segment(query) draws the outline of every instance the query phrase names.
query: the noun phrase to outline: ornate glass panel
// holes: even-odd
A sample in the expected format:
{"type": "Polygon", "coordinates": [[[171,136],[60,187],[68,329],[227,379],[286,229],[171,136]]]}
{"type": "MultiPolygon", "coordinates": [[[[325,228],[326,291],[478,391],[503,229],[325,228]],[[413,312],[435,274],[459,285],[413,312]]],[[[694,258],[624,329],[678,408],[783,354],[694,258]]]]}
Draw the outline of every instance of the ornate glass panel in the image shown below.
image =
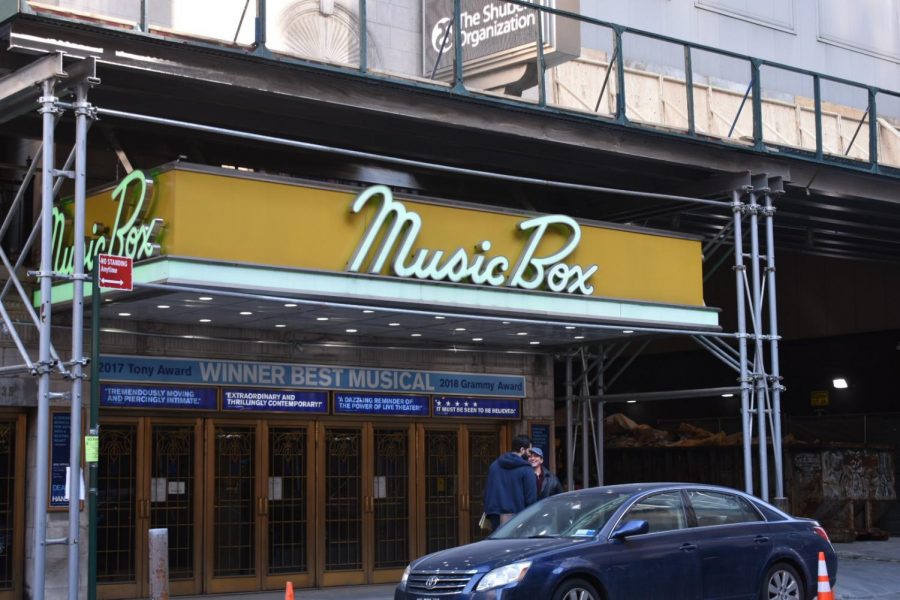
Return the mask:
{"type": "Polygon", "coordinates": [[[220,427],[215,427],[215,452],[213,538],[213,576],[246,576],[255,574],[255,521],[254,498],[255,468],[255,429],[251,427],[220,427]]]}
{"type": "Polygon", "coordinates": [[[269,471],[268,488],[269,522],[268,561],[270,574],[308,571],[307,543],[307,514],[308,500],[307,493],[308,475],[307,434],[305,429],[272,428],[269,432],[269,471]]]}
{"type": "Polygon", "coordinates": [[[458,530],[459,520],[457,499],[458,483],[458,474],[457,431],[426,431],[425,438],[426,466],[425,479],[425,505],[426,551],[429,553],[458,545],[458,530]]]}
{"type": "Polygon", "coordinates": [[[13,576],[13,559],[15,550],[12,546],[14,527],[15,469],[14,449],[16,442],[16,422],[0,422],[0,589],[11,589],[14,583],[13,576]]]}
{"type": "Polygon", "coordinates": [[[375,429],[375,470],[374,493],[375,543],[375,568],[404,567],[409,561],[409,511],[408,434],[406,429],[395,430],[375,429]]]}
{"type": "Polygon", "coordinates": [[[469,458],[470,519],[469,528],[471,541],[477,541],[487,536],[489,532],[485,531],[478,527],[478,522],[484,509],[484,489],[490,464],[497,458],[499,445],[499,436],[496,431],[484,432],[474,431],[469,433],[469,458]]]}
{"type": "Polygon", "coordinates": [[[163,528],[168,530],[169,576],[171,580],[192,579],[194,575],[194,500],[195,496],[194,449],[194,433],[192,425],[155,425],[152,431],[152,451],[150,513],[151,528],[163,528]]]}
{"type": "Polygon", "coordinates": [[[330,570],[349,569],[359,569],[362,565],[362,505],[361,482],[361,432],[356,429],[327,429],[325,436],[327,452],[325,475],[325,491],[326,495],[325,514],[325,567],[330,570]]]}
{"type": "Polygon", "coordinates": [[[98,490],[97,563],[97,582],[102,583],[134,582],[136,578],[136,466],[135,444],[137,435],[135,424],[104,424],[100,430],[98,490]]]}

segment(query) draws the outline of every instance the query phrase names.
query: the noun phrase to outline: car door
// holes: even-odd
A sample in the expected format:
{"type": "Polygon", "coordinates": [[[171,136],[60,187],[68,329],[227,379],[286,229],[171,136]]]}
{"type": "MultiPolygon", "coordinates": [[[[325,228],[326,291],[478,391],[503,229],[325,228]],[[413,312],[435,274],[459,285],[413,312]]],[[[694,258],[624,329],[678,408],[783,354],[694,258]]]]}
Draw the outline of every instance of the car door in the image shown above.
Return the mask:
{"type": "Polygon", "coordinates": [[[635,519],[648,521],[649,527],[648,533],[611,541],[613,560],[604,576],[610,600],[632,600],[638,598],[665,598],[669,600],[696,599],[700,593],[700,564],[696,549],[696,529],[690,529],[683,497],[680,491],[675,490],[647,495],[635,502],[621,518],[619,525],[635,519]]]}
{"type": "Polygon", "coordinates": [[[703,592],[702,597],[709,600],[729,600],[757,598],[764,566],[772,547],[771,536],[768,531],[768,524],[750,502],[738,495],[712,490],[688,490],[686,494],[697,523],[695,539],[698,547],[703,592]]]}

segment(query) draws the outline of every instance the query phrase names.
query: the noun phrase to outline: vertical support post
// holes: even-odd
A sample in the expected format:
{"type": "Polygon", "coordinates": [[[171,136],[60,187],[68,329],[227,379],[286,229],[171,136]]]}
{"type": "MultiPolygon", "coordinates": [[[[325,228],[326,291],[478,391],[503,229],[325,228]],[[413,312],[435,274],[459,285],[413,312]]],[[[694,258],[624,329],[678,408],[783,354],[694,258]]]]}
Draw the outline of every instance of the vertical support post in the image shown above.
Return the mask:
{"type": "Polygon", "coordinates": [[[358,11],[359,17],[359,69],[361,73],[366,73],[368,66],[368,51],[367,28],[367,0],[359,0],[359,7],[358,11]]]}
{"type": "Polygon", "coordinates": [[[36,470],[34,500],[34,558],[33,563],[32,600],[44,600],[46,556],[46,542],[49,460],[49,376],[51,368],[52,249],[53,174],[55,154],[54,123],[57,99],[54,95],[55,81],[51,79],[42,82],[42,95],[39,100],[43,123],[41,242],[39,279],[40,285],[39,373],[37,402],[38,406],[36,452],[36,470]]]}
{"type": "Polygon", "coordinates": [[[816,158],[821,160],[824,156],[823,147],[822,101],[821,94],[821,80],[819,74],[813,75],[814,91],[814,100],[815,138],[816,158]]]}
{"type": "Polygon", "coordinates": [[[616,103],[616,122],[623,123],[627,122],[626,108],[624,63],[623,50],[622,29],[617,27],[614,30],[614,49],[616,60],[616,82],[617,86],[616,103]]]}
{"type": "Polygon", "coordinates": [[[147,19],[147,0],[140,0],[140,8],[139,25],[140,31],[145,33],[148,32],[147,19]]]}
{"type": "Polygon", "coordinates": [[[544,51],[544,34],[543,36],[544,11],[537,7],[534,9],[537,13],[537,40],[536,44],[537,56],[537,66],[538,88],[539,95],[538,104],[542,107],[546,106],[545,64],[544,51]]]}
{"type": "Polygon", "coordinates": [[[773,457],[775,472],[775,501],[782,509],[786,509],[786,500],[784,496],[781,414],[781,392],[783,388],[781,383],[778,342],[779,338],[777,315],[776,273],[774,231],[774,210],[771,192],[765,196],[766,235],[766,270],[769,311],[770,341],[772,416],[773,457]]]}
{"type": "Polygon", "coordinates": [[[596,407],[597,421],[596,429],[597,450],[596,454],[597,458],[597,466],[598,486],[603,486],[605,479],[604,463],[605,455],[604,423],[605,403],[602,397],[604,393],[604,376],[606,365],[606,349],[603,345],[598,348],[599,355],[598,356],[597,375],[596,379],[597,385],[597,394],[598,398],[596,407]]]}
{"type": "Polygon", "coordinates": [[[876,100],[877,90],[873,87],[869,87],[868,93],[869,139],[869,162],[873,170],[878,167],[878,126],[876,100]]]}
{"type": "Polygon", "coordinates": [[[457,92],[464,92],[463,59],[461,21],[461,0],[454,0],[453,8],[454,12],[453,14],[454,56],[454,80],[453,89],[457,92]]]}
{"type": "Polygon", "coordinates": [[[149,570],[150,600],[169,600],[169,575],[168,552],[168,529],[164,528],[149,529],[149,570]]]}
{"type": "Polygon", "coordinates": [[[266,19],[266,0],[257,0],[257,14],[255,26],[255,44],[257,48],[265,47],[266,43],[266,30],[267,26],[266,19]]]}
{"type": "Polygon", "coordinates": [[[85,219],[86,155],[87,120],[90,110],[87,100],[88,83],[84,82],[76,86],[75,118],[76,116],[74,213],[73,234],[73,280],[72,325],[72,370],[70,448],[69,460],[70,468],[68,556],[68,596],[70,600],[78,600],[80,523],[82,420],[83,350],[84,280],[85,246],[84,241],[85,219]]]}
{"type": "Polygon", "coordinates": [[[760,498],[766,501],[769,499],[767,434],[766,417],[768,406],[764,363],[761,282],[758,225],[758,216],[759,206],[757,200],[757,193],[754,191],[749,194],[750,200],[751,276],[751,283],[754,338],[754,368],[753,372],[757,414],[759,471],[760,475],[760,498]]]}
{"type": "Polygon", "coordinates": [[[586,349],[582,346],[581,351],[582,364],[581,375],[583,383],[582,388],[585,392],[579,399],[579,406],[581,413],[582,461],[582,482],[583,488],[589,487],[590,439],[592,428],[589,419],[590,397],[589,384],[590,380],[588,370],[589,358],[585,355],[586,349]]]}
{"type": "Polygon", "coordinates": [[[751,59],[751,76],[752,100],[753,134],[753,141],[755,150],[763,150],[763,139],[762,106],[760,72],[760,63],[759,59],[751,59]]]}
{"type": "Polygon", "coordinates": [[[692,136],[696,133],[693,89],[692,66],[692,60],[691,47],[685,44],[684,49],[685,79],[688,122],[688,135],[692,136]]]}
{"type": "MultiPolygon", "coordinates": [[[[99,288],[99,266],[97,260],[93,260],[92,273],[91,302],[91,361],[90,390],[91,396],[89,426],[91,436],[99,436],[99,362],[100,312],[101,295],[99,288]]],[[[87,586],[88,600],[96,600],[97,562],[96,552],[97,548],[98,484],[99,466],[97,462],[90,462],[88,466],[88,486],[89,524],[88,549],[88,581],[87,586]]]]}
{"type": "Polygon", "coordinates": [[[566,354],[566,380],[565,384],[566,402],[566,436],[567,476],[567,485],[569,490],[574,490],[574,447],[573,424],[573,409],[572,405],[573,401],[573,373],[572,354],[571,349],[567,349],[566,354]]]}
{"type": "Polygon", "coordinates": [[[753,494],[753,470],[751,448],[752,424],[749,406],[750,399],[749,378],[747,367],[747,345],[745,291],[744,284],[744,270],[742,228],[742,215],[741,190],[733,190],[732,195],[732,207],[734,223],[734,243],[736,294],[736,303],[738,327],[739,368],[740,374],[742,438],[744,471],[744,491],[749,494],[753,494]]]}

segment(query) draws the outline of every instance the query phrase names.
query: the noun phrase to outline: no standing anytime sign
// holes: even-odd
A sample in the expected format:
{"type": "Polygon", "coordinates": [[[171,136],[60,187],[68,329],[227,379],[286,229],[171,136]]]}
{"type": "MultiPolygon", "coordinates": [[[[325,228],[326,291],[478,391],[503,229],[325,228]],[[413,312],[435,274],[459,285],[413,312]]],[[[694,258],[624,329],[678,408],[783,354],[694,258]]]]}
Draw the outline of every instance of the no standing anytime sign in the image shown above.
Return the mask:
{"type": "Polygon", "coordinates": [[[99,287],[103,288],[116,289],[130,291],[133,289],[133,258],[124,257],[104,254],[98,254],[99,274],[99,287]]]}

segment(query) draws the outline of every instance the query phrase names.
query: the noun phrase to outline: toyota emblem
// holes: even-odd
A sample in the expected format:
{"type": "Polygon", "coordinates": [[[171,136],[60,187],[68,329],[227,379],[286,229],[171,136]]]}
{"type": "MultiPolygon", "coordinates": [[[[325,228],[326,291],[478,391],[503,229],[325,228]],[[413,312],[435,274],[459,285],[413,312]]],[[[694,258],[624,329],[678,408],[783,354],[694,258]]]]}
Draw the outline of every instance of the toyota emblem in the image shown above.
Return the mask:
{"type": "Polygon", "coordinates": [[[431,575],[433,576],[428,577],[426,581],[425,582],[425,587],[430,590],[434,588],[438,583],[439,580],[437,576],[431,575]]]}

